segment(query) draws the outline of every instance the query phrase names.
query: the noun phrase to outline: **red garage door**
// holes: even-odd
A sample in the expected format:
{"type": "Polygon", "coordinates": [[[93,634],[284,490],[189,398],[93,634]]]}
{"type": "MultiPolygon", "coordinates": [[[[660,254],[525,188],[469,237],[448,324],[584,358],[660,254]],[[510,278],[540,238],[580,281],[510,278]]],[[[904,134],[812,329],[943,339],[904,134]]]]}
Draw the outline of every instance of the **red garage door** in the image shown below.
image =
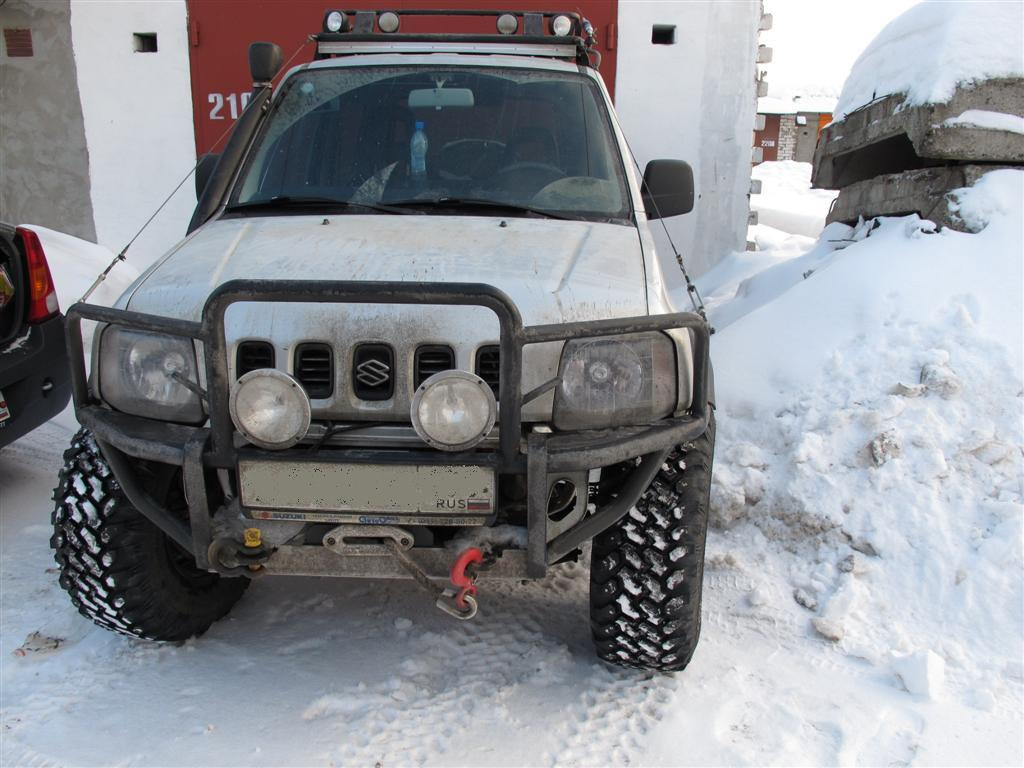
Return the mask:
{"type": "Polygon", "coordinates": [[[776,114],[767,114],[765,117],[765,127],[763,131],[756,131],[754,135],[754,147],[762,147],[763,153],[762,162],[770,162],[778,160],[778,145],[780,134],[780,115],[776,114]]]}
{"type": "MultiPolygon", "coordinates": [[[[247,51],[251,41],[265,40],[281,45],[286,61],[294,55],[290,64],[294,65],[313,60],[314,44],[306,42],[309,35],[320,31],[325,11],[330,8],[397,10],[408,8],[467,9],[544,11],[559,10],[558,4],[549,0],[446,0],[439,2],[424,0],[392,0],[385,6],[372,2],[348,1],[331,7],[330,0],[251,0],[243,4],[220,0],[188,0],[191,75],[197,153],[221,150],[225,133],[244,107],[252,87],[248,70],[247,51]]],[[[565,6],[565,11],[578,11],[593,23],[603,59],[601,71],[610,92],[614,93],[616,20],[618,0],[578,0],[565,6]]],[[[403,31],[482,31],[479,25],[489,23],[478,19],[403,19],[403,31]]]]}

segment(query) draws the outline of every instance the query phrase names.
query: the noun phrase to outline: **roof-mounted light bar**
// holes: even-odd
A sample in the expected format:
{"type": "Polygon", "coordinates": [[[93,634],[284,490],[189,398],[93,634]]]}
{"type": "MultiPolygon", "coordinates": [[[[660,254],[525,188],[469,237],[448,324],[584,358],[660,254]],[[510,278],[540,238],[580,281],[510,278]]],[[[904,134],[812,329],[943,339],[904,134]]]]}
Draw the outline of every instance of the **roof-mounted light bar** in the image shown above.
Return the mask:
{"type": "Polygon", "coordinates": [[[595,49],[594,27],[577,13],[471,10],[437,10],[361,11],[333,9],[326,12],[323,19],[323,32],[315,36],[318,44],[317,57],[360,53],[397,52],[407,53],[440,51],[512,54],[572,58],[581,64],[597,67],[601,56],[595,49]],[[468,17],[494,17],[495,32],[470,34],[460,33],[399,33],[405,17],[468,17]]]}

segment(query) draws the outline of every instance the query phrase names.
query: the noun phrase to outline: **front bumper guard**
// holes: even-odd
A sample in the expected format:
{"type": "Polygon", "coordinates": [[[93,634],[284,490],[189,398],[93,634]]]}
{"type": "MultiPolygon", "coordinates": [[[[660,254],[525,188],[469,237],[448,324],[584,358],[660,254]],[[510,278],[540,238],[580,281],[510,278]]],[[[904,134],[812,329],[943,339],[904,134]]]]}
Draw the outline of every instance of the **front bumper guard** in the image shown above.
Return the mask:
{"type": "MultiPolygon", "coordinates": [[[[497,451],[453,454],[434,451],[334,449],[312,455],[333,461],[385,463],[466,463],[492,467],[499,473],[526,473],[528,540],[524,568],[507,568],[510,576],[540,578],[549,566],[619,520],[649,485],[672,447],[695,439],[706,431],[709,413],[709,330],[705,321],[693,312],[524,327],[517,307],[505,293],[487,284],[264,280],[232,280],[215,289],[203,308],[201,321],[194,322],[78,303],[67,311],[67,331],[74,403],[79,421],[93,432],[129,500],[144,514],[196,557],[199,567],[208,567],[205,554],[210,542],[210,515],[205,482],[206,468],[235,469],[240,456],[254,449],[237,447],[228,405],[230,387],[225,315],[231,304],[243,302],[419,304],[484,306],[496,314],[500,330],[500,381],[518,384],[501,386],[499,401],[499,445],[497,451]],[[651,425],[566,433],[530,433],[523,451],[520,424],[523,403],[540,392],[521,393],[523,347],[528,344],[682,328],[690,331],[693,366],[691,406],[686,413],[651,425]],[[202,342],[209,427],[188,427],[119,413],[106,407],[92,395],[88,383],[81,332],[82,319],[188,338],[202,342]],[[547,537],[548,475],[609,465],[639,456],[642,460],[613,500],[548,542],[547,537]],[[189,526],[162,507],[136,481],[127,456],[182,466],[189,506],[189,526]]],[[[314,547],[281,547],[267,566],[272,573],[275,559],[294,564],[289,573],[315,571],[298,565],[302,558],[294,551],[314,547]]],[[[286,452],[259,451],[260,459],[285,458],[286,452]]],[[[414,550],[412,555],[431,565],[431,553],[414,550]]]]}

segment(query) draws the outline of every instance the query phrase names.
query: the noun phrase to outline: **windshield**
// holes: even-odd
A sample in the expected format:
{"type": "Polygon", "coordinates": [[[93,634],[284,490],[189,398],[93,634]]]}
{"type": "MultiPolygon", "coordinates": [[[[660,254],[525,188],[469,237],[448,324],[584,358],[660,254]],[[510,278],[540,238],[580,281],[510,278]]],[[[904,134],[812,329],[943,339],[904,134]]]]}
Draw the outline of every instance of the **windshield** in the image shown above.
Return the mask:
{"type": "Polygon", "coordinates": [[[558,218],[629,220],[629,208],[623,171],[600,92],[590,79],[574,73],[516,69],[414,66],[310,69],[287,80],[243,170],[229,208],[258,208],[263,201],[336,203],[348,213],[388,212],[388,204],[432,212],[455,208],[471,213],[487,213],[489,202],[506,212],[548,213],[558,218]]]}

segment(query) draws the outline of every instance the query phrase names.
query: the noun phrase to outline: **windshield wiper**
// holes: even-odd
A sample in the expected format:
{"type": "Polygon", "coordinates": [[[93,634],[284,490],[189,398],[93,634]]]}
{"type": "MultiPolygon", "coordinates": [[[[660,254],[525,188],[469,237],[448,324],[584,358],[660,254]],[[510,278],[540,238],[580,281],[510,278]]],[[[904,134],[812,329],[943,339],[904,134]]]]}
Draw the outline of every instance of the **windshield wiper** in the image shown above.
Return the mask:
{"type": "Polygon", "coordinates": [[[387,202],[387,207],[396,208],[442,208],[455,210],[464,209],[484,210],[488,209],[497,213],[517,214],[525,216],[535,216],[552,219],[565,220],[578,220],[573,217],[527,206],[485,199],[452,197],[442,197],[434,199],[411,199],[387,202]]]}
{"type": "Polygon", "coordinates": [[[392,214],[404,214],[417,213],[415,211],[383,205],[368,204],[327,197],[307,196],[296,196],[280,195],[268,199],[247,201],[226,206],[226,212],[232,212],[262,210],[306,209],[322,210],[327,209],[337,210],[360,209],[392,214]]]}

